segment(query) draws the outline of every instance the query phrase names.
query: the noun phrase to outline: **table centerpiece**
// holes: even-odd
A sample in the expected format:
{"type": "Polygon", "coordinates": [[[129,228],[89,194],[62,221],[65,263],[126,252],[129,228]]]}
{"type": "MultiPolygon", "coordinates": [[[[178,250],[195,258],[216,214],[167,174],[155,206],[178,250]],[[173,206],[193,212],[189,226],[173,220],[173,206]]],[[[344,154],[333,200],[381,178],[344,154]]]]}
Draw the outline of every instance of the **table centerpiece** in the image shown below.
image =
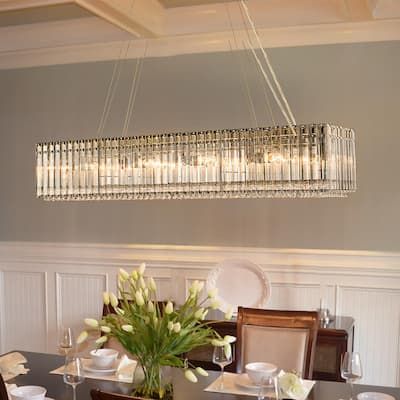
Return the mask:
{"type": "MultiPolygon", "coordinates": [[[[102,346],[112,337],[116,338],[122,346],[138,360],[144,372],[144,379],[134,390],[133,395],[149,398],[166,400],[172,397],[172,386],[163,381],[162,368],[168,366],[182,369],[186,378],[193,383],[197,382],[197,375],[207,375],[206,371],[201,368],[193,368],[185,357],[186,353],[200,346],[209,345],[225,347],[226,352],[231,352],[230,344],[236,339],[231,336],[221,337],[212,327],[212,321],[205,322],[205,318],[210,309],[217,309],[219,305],[216,299],[217,289],[211,289],[203,299],[199,298],[203,289],[203,283],[195,280],[189,289],[189,293],[183,305],[178,308],[170,301],[161,303],[157,301],[157,288],[153,277],[147,278],[143,275],[146,268],[143,262],[138,269],[133,270],[130,274],[124,269],[119,270],[118,281],[119,301],[115,293],[103,292],[103,303],[115,311],[98,320],[90,318],[85,318],[85,323],[90,329],[100,331],[101,335],[96,341],[97,346],[102,346]]],[[[81,344],[88,336],[88,331],[83,331],[76,341],[81,344]]],[[[228,311],[225,315],[225,319],[230,319],[233,311],[228,311]]]]}

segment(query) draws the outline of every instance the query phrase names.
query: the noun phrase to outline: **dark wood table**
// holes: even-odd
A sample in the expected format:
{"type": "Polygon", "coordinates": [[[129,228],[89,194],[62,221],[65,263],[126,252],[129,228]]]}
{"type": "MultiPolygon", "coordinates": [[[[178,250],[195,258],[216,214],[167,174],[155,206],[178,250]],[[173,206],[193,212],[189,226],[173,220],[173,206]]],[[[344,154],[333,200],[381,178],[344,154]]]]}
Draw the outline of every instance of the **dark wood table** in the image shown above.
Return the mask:
{"type": "MultiPolygon", "coordinates": [[[[49,371],[56,369],[63,364],[64,360],[62,356],[28,352],[21,352],[28,360],[27,366],[30,370],[27,375],[20,375],[7,383],[14,383],[18,385],[39,385],[47,388],[47,396],[56,400],[70,400],[72,397],[72,389],[63,382],[63,377],[60,375],[49,374],[49,371]]],[[[218,372],[210,371],[209,377],[199,379],[197,384],[190,383],[183,377],[183,373],[179,370],[173,371],[174,397],[175,400],[248,400],[252,398],[248,396],[239,396],[206,392],[202,391],[205,387],[218,377],[218,372]]],[[[334,382],[318,381],[315,385],[308,397],[309,400],[328,400],[349,399],[349,386],[344,383],[334,382]]],[[[132,387],[128,384],[106,381],[91,379],[85,379],[85,381],[77,387],[77,400],[90,400],[90,389],[97,388],[107,391],[129,394],[132,387]]],[[[400,400],[400,388],[381,387],[361,385],[355,385],[355,393],[370,391],[384,392],[393,396],[398,400],[400,400]]]]}

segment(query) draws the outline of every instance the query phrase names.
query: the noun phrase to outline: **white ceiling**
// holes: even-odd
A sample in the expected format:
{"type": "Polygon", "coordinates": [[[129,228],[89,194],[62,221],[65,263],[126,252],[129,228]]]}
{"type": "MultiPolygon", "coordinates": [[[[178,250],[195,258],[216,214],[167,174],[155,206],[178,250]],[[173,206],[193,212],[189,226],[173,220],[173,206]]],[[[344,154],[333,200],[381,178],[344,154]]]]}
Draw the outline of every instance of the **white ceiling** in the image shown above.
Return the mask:
{"type": "MultiPolygon", "coordinates": [[[[116,58],[131,39],[128,57],[143,56],[145,47],[147,56],[160,56],[201,52],[220,51],[242,48],[247,34],[244,23],[239,1],[219,0],[0,0],[0,68],[8,68],[101,60],[116,58]]],[[[269,47],[390,40],[400,40],[400,0],[246,0],[264,46],[269,47]]]]}

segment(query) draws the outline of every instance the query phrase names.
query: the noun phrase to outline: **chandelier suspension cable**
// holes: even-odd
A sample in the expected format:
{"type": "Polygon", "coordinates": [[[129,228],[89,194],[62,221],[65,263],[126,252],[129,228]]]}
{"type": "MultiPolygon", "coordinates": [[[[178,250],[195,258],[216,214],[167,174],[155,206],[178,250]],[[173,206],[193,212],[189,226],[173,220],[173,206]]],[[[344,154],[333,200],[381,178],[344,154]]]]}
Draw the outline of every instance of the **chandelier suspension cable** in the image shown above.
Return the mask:
{"type": "Polygon", "coordinates": [[[124,44],[122,42],[120,49],[118,57],[114,63],[112,75],[108,87],[106,97],[104,105],[103,110],[99,123],[97,131],[97,137],[101,136],[104,129],[105,122],[107,118],[110,111],[112,101],[114,97],[115,93],[115,79],[117,79],[117,84],[119,79],[120,73],[120,61],[121,61],[124,44]]]}
{"type": "Polygon", "coordinates": [[[144,52],[142,57],[138,59],[136,63],[136,67],[133,74],[127,109],[122,134],[123,137],[127,136],[127,134],[132,114],[136,100],[137,93],[138,89],[142,70],[143,66],[143,61],[146,56],[147,52],[147,41],[145,41],[145,47],[144,52]]]}
{"type": "Polygon", "coordinates": [[[247,44],[252,52],[267,83],[282,113],[287,121],[289,126],[296,125],[296,121],[281,87],[271,64],[268,56],[263,46],[260,38],[258,34],[253,21],[251,17],[247,6],[243,0],[240,0],[240,9],[243,10],[247,20],[256,39],[260,49],[262,53],[271,75],[274,83],[282,100],[282,103],[281,101],[272,84],[272,83],[264,69],[260,60],[255,51],[253,45],[252,47],[251,42],[249,39],[247,44]],[[286,107],[286,111],[284,110],[284,106],[286,107]]]}
{"type": "MultiPolygon", "coordinates": [[[[273,113],[270,100],[264,82],[260,85],[262,87],[267,109],[272,122],[275,127],[276,124],[275,119],[273,113]]],[[[248,53],[248,62],[254,62],[254,58],[249,56],[251,55],[250,54],[246,45],[245,41],[242,41],[243,50],[247,55],[248,53]]],[[[244,16],[242,10],[241,11],[242,17],[245,29],[245,31],[249,41],[250,41],[250,37],[249,32],[244,21],[244,16]]],[[[239,48],[236,42],[236,45],[237,49],[239,48]]],[[[233,29],[233,25],[231,24],[232,29],[233,29]]]]}
{"type": "MultiPolygon", "coordinates": [[[[118,57],[114,63],[111,79],[109,84],[105,101],[101,118],[99,124],[97,132],[97,137],[102,137],[105,125],[108,118],[115,95],[118,84],[120,78],[122,67],[122,56],[124,45],[122,42],[119,52],[118,57]]],[[[131,43],[131,41],[128,41],[125,51],[124,59],[126,59],[128,54],[131,43]]],[[[136,0],[132,0],[130,11],[132,12],[135,4],[136,0]]]]}
{"type": "MultiPolygon", "coordinates": [[[[242,90],[244,95],[247,100],[250,117],[253,121],[254,127],[258,127],[258,123],[253,100],[250,93],[250,89],[247,77],[244,66],[243,59],[238,53],[235,57],[233,47],[231,41],[228,42],[232,56],[236,59],[237,63],[239,66],[241,77],[241,84],[242,90]]],[[[226,6],[227,14],[234,42],[234,47],[238,50],[238,43],[232,21],[231,15],[229,10],[229,6],[227,3],[226,6]]]]}

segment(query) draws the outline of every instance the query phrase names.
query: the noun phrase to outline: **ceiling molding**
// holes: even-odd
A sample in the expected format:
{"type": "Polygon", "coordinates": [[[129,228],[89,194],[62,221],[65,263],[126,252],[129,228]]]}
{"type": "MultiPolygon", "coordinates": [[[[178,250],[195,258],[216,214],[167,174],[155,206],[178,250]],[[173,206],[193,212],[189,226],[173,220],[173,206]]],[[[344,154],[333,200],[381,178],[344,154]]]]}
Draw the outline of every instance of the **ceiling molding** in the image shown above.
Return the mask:
{"type": "MultiPolygon", "coordinates": [[[[351,43],[400,40],[400,20],[383,20],[355,23],[345,23],[286,28],[266,29],[259,31],[263,46],[268,48],[343,43],[351,43]]],[[[99,43],[80,44],[71,46],[62,46],[50,48],[38,48],[29,50],[7,51],[0,52],[0,69],[7,69],[31,67],[50,65],[111,60],[118,58],[121,46],[126,46],[128,41],[111,41],[99,43]]],[[[194,35],[184,35],[180,36],[147,40],[147,57],[161,57],[185,54],[231,51],[232,33],[228,32],[194,35]]],[[[134,58],[143,57],[145,45],[145,40],[139,39],[135,41],[135,46],[130,46],[127,58],[134,58]]],[[[239,43],[243,43],[246,33],[242,31],[236,33],[239,43]]],[[[239,45],[238,50],[243,49],[239,45]]]]}
{"type": "Polygon", "coordinates": [[[136,0],[133,2],[118,2],[107,0],[74,0],[77,4],[91,12],[97,16],[130,33],[137,37],[147,37],[152,38],[161,35],[163,31],[164,9],[157,0],[136,0]]]}

